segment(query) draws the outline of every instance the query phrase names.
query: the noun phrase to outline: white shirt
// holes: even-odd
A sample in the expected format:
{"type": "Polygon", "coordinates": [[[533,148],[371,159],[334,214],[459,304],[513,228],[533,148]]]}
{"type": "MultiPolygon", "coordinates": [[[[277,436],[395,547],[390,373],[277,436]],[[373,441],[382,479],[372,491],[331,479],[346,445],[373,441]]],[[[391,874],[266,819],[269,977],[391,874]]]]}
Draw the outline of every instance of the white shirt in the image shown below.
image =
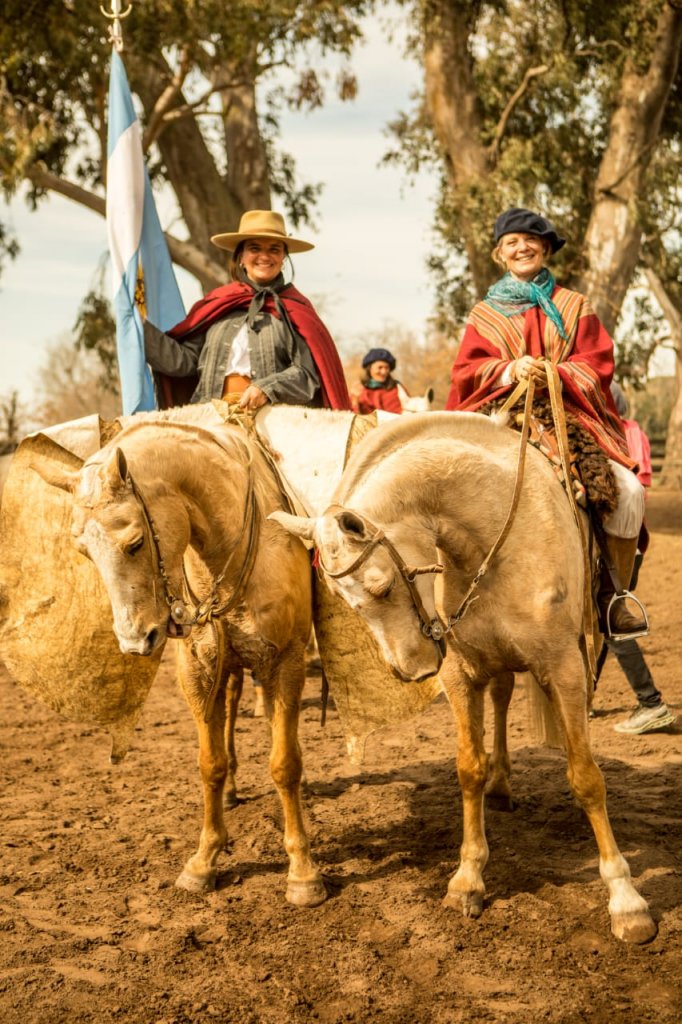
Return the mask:
{"type": "Polygon", "coordinates": [[[251,376],[251,367],[247,323],[245,319],[244,322],[233,340],[231,347],[227,365],[225,371],[225,376],[236,374],[250,378],[251,376]]]}

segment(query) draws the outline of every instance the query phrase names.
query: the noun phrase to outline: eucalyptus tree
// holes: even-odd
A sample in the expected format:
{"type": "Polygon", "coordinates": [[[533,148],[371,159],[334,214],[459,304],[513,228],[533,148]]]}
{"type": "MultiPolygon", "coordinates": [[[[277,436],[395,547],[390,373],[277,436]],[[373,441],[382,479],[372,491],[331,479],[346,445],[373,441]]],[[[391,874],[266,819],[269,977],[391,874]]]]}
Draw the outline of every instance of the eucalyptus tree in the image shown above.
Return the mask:
{"type": "MultiPolygon", "coordinates": [[[[294,158],[281,149],[277,124],[284,104],[309,109],[324,102],[325,80],[312,64],[312,53],[349,55],[360,32],[358,21],[372,6],[372,0],[324,0],[250,0],[132,0],[132,11],[122,24],[125,43],[124,59],[131,87],[139,102],[151,177],[172,187],[183,229],[168,236],[172,258],[208,287],[224,280],[224,269],[208,239],[218,228],[236,225],[244,209],[269,208],[274,196],[294,227],[312,217],[321,184],[299,182],[294,158]],[[277,86],[276,70],[298,68],[288,92],[277,86]]],[[[49,192],[58,192],[103,215],[106,168],[107,99],[110,50],[106,20],[93,0],[5,0],[0,30],[0,181],[7,196],[28,183],[28,200],[36,207],[49,192]]],[[[336,84],[342,98],[352,98],[356,85],[349,69],[341,73],[336,84]]],[[[0,227],[0,258],[12,255],[17,242],[0,227]]]]}
{"type": "Polygon", "coordinates": [[[387,159],[403,162],[414,173],[428,160],[441,168],[441,189],[435,224],[443,246],[432,262],[441,280],[441,296],[457,317],[486,290],[495,271],[489,259],[491,222],[502,207],[520,204],[536,206],[553,218],[571,241],[558,261],[563,279],[586,290],[607,327],[613,331],[629,284],[642,262],[643,229],[651,193],[668,186],[658,178],[667,156],[679,152],[682,110],[679,59],[682,36],[682,3],[662,0],[403,0],[412,21],[411,45],[423,63],[425,85],[412,110],[399,116],[392,125],[395,145],[387,159]]]}

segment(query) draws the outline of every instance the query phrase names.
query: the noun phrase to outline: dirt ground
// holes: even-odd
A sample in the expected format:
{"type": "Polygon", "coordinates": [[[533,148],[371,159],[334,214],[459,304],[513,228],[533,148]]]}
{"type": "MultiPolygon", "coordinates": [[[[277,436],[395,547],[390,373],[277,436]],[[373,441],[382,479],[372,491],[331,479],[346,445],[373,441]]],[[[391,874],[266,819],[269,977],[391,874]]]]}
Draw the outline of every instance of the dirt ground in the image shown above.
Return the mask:
{"type": "Polygon", "coordinates": [[[648,507],[653,540],[638,587],[650,610],[653,634],[642,643],[658,685],[681,721],[666,732],[631,738],[613,732],[613,725],[633,707],[633,695],[612,657],[598,686],[591,741],[607,783],[612,825],[639,889],[649,902],[660,932],[646,947],[629,947],[612,938],[593,836],[567,787],[563,754],[529,744],[522,693],[514,697],[510,735],[518,809],[511,814],[488,810],[487,825],[491,854],[486,873],[488,896],[482,918],[472,922],[441,906],[461,836],[461,802],[454,772],[455,741],[449,711],[442,698],[417,720],[370,740],[363,768],[350,765],[334,709],[320,728],[319,678],[307,680],[301,734],[309,789],[306,805],[313,845],[331,898],[315,910],[296,910],[284,901],[285,871],[278,806],[267,772],[268,725],[252,716],[253,690],[248,684],[237,728],[242,804],[228,816],[231,838],[217,892],[201,897],[174,888],[174,880],[196,843],[200,821],[200,790],[193,724],[174,681],[172,659],[165,660],[147,703],[133,749],[121,766],[111,767],[105,732],[64,722],[0,674],[2,785],[0,793],[0,1019],[6,1024],[134,1022],[138,1024],[336,1022],[560,1024],[679,1024],[682,1018],[682,644],[679,586],[682,571],[682,496],[654,490],[648,507]]]}

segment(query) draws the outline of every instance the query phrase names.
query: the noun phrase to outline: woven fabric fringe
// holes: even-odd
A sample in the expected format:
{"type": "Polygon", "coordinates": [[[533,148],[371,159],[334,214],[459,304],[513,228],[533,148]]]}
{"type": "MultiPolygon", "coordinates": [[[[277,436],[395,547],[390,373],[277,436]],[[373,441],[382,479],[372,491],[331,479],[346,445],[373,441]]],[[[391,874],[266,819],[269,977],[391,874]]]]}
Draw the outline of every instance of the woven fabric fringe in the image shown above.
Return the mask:
{"type": "MultiPolygon", "coordinates": [[[[618,488],[614,472],[606,455],[593,438],[567,409],[565,413],[569,450],[581,481],[585,489],[589,504],[601,522],[614,512],[618,503],[618,488]]],[[[549,397],[536,396],[533,405],[533,414],[549,433],[554,434],[552,413],[549,397]]],[[[512,409],[509,426],[518,428],[516,410],[522,407],[521,401],[512,409]]]]}

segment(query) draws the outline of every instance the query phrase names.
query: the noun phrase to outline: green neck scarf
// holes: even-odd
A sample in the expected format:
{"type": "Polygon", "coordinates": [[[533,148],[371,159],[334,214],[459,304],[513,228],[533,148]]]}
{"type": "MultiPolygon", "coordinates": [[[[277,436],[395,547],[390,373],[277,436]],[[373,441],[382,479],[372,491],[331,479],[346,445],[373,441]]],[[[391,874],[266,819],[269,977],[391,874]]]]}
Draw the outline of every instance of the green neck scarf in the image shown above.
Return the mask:
{"type": "Polygon", "coordinates": [[[547,268],[543,268],[532,281],[524,281],[516,279],[508,272],[497,282],[491,286],[485,297],[485,301],[500,313],[507,317],[524,312],[537,305],[555,325],[562,339],[566,340],[567,336],[560,312],[551,299],[556,280],[547,268]]]}

